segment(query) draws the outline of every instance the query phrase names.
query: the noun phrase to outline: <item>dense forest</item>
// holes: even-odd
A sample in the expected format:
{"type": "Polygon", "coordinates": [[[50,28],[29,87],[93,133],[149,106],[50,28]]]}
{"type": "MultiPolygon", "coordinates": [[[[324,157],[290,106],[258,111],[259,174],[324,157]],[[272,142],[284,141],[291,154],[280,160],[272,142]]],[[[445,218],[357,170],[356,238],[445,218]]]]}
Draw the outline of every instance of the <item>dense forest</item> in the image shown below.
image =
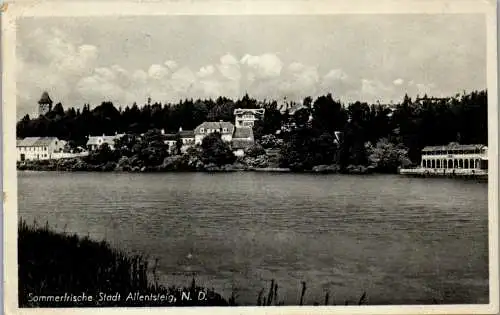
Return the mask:
{"type": "Polygon", "coordinates": [[[318,165],[338,164],[342,169],[352,165],[369,165],[377,160],[378,168],[391,171],[402,164],[419,164],[420,150],[427,145],[440,145],[455,142],[466,144],[487,144],[487,91],[475,91],[451,97],[438,99],[425,96],[413,100],[406,95],[400,102],[391,106],[358,102],[343,104],[330,94],[315,98],[306,97],[303,102],[304,106],[291,116],[288,111],[294,104],[285,104],[285,108],[281,108],[276,101],[259,101],[246,95],[240,99],[234,100],[222,97],[215,99],[183,100],[176,104],[152,103],[150,99],[141,106],[134,104],[130,106],[116,108],[111,102],[104,102],[93,108],[86,103],[81,110],[73,107],[66,108],[58,102],[48,114],[33,119],[26,115],[17,124],[17,137],[22,138],[32,136],[54,136],[68,141],[73,146],[85,144],[87,135],[125,133],[132,135],[160,129],[174,133],[181,127],[185,130],[191,130],[204,121],[234,121],[234,108],[266,108],[264,118],[255,125],[254,131],[257,142],[265,148],[279,148],[281,155],[281,166],[299,170],[306,170],[318,165]],[[335,144],[335,131],[342,132],[341,144],[335,144]],[[282,127],[291,125],[295,126],[284,131],[282,127]]]}

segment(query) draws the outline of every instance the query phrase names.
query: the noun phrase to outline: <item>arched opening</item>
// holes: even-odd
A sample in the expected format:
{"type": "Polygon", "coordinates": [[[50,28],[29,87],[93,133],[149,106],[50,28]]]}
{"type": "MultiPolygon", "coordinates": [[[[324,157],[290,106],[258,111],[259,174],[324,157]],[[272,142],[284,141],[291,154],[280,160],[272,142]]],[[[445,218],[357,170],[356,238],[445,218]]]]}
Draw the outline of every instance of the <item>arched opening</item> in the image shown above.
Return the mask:
{"type": "Polygon", "coordinates": [[[436,162],[436,168],[441,168],[441,162],[442,161],[438,160],[436,162]]]}
{"type": "Polygon", "coordinates": [[[458,168],[458,160],[456,159],[454,159],[454,165],[453,163],[454,168],[458,168]]]}
{"type": "Polygon", "coordinates": [[[448,162],[448,168],[451,169],[453,168],[453,163],[451,159],[449,159],[448,162]]]}
{"type": "Polygon", "coordinates": [[[463,163],[463,159],[460,159],[459,162],[459,168],[463,168],[464,164],[463,163]]]}
{"type": "Polygon", "coordinates": [[[444,167],[446,170],[447,166],[447,162],[448,161],[444,160],[442,162],[443,169],[444,167]]]}
{"type": "Polygon", "coordinates": [[[474,160],[472,159],[471,158],[469,162],[470,168],[474,168],[474,160]]]}
{"type": "Polygon", "coordinates": [[[434,158],[431,162],[431,168],[435,168],[436,167],[434,158]]]}
{"type": "Polygon", "coordinates": [[[469,161],[470,160],[466,159],[464,161],[464,168],[468,169],[469,167],[469,161]]]}
{"type": "Polygon", "coordinates": [[[480,168],[480,160],[478,159],[476,159],[475,166],[475,168],[480,168]]]}

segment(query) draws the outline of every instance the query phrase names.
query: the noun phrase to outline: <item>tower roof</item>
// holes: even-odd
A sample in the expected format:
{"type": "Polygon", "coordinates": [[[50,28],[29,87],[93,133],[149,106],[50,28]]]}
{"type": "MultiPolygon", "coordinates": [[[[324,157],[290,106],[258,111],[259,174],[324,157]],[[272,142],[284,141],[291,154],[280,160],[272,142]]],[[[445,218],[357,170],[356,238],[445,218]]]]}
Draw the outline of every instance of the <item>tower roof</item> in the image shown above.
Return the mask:
{"type": "Polygon", "coordinates": [[[44,91],[42,94],[42,95],[39,101],[37,102],[40,104],[52,104],[52,101],[47,91],[44,91]]]}

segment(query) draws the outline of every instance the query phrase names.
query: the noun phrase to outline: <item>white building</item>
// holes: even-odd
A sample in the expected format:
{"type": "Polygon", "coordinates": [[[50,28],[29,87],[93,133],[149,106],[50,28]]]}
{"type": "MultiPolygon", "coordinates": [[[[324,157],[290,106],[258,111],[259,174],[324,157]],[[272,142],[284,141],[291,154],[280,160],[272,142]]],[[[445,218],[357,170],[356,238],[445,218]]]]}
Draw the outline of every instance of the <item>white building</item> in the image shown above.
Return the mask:
{"type": "Polygon", "coordinates": [[[233,134],[235,127],[232,123],[228,122],[220,121],[218,122],[205,122],[196,127],[194,131],[195,144],[201,144],[204,137],[212,133],[218,132],[221,136],[221,139],[226,142],[231,142],[233,134]]]}
{"type": "Polygon", "coordinates": [[[446,146],[428,146],[423,148],[422,155],[421,167],[425,169],[488,169],[488,164],[487,147],[479,144],[467,145],[460,145],[455,143],[451,143],[446,146]]]}
{"type": "Polygon", "coordinates": [[[239,108],[234,110],[235,120],[235,126],[236,128],[247,127],[253,127],[255,123],[255,121],[260,120],[264,117],[265,109],[261,108],[257,109],[243,109],[239,108]]]}
{"type": "Polygon", "coordinates": [[[177,144],[178,134],[163,134],[164,143],[167,145],[168,145],[168,150],[170,154],[175,154],[177,151],[177,144]]]}
{"type": "Polygon", "coordinates": [[[182,143],[181,149],[181,153],[184,153],[191,147],[195,144],[195,132],[192,130],[183,130],[181,126],[178,133],[181,139],[182,143]]]}
{"type": "Polygon", "coordinates": [[[111,136],[107,136],[103,134],[102,136],[88,136],[88,140],[86,144],[86,148],[90,151],[93,151],[99,148],[104,144],[107,144],[111,150],[115,150],[115,140],[122,138],[125,134],[118,134],[111,136]]]}
{"type": "Polygon", "coordinates": [[[28,137],[23,139],[18,139],[16,143],[17,161],[34,160],[46,160],[54,158],[54,154],[62,152],[66,142],[55,137],[28,137]]]}

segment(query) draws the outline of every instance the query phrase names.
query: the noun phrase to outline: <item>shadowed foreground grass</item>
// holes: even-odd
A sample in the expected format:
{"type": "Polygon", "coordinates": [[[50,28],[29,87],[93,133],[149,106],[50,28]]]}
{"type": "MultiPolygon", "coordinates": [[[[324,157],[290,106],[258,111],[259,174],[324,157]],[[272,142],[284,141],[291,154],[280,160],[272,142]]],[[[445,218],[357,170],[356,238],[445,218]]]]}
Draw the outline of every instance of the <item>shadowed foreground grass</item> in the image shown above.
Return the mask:
{"type": "MultiPolygon", "coordinates": [[[[97,242],[86,237],[55,232],[49,228],[48,223],[44,226],[29,225],[21,219],[18,225],[18,269],[19,289],[18,294],[20,307],[83,307],[184,306],[237,306],[237,296],[234,291],[227,300],[213,290],[197,286],[194,277],[190,286],[180,287],[159,285],[156,279],[156,265],[151,266],[148,259],[140,255],[130,255],[112,248],[106,241],[97,242]]],[[[256,306],[285,305],[279,298],[278,283],[272,280],[267,294],[264,288],[258,293],[256,306]]],[[[329,292],[320,303],[314,301],[314,305],[335,305],[334,301],[329,301],[329,292]]],[[[366,303],[366,292],[354,303],[343,302],[344,305],[355,304],[360,305],[366,303]]],[[[299,305],[307,304],[304,300],[306,289],[306,283],[302,281],[302,290],[299,305]]]]}

